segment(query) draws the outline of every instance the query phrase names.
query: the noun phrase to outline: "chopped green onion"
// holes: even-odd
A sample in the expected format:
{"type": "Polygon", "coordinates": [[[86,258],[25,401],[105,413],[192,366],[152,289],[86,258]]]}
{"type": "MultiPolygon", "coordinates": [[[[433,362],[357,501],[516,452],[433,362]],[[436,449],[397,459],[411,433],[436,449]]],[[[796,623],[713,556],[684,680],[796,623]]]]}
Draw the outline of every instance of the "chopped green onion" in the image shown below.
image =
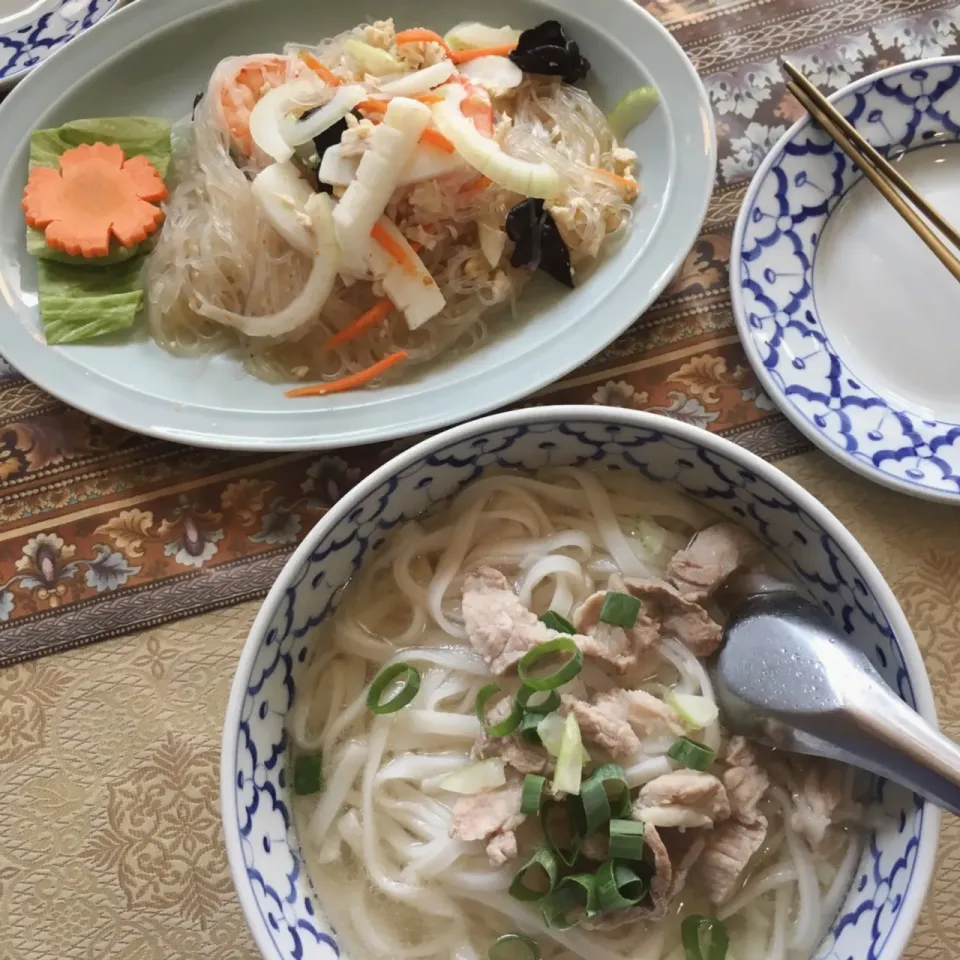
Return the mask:
{"type": "Polygon", "coordinates": [[[523,718],[522,710],[515,701],[510,702],[510,712],[504,719],[494,723],[489,722],[486,709],[487,703],[494,697],[503,692],[495,682],[484,686],[477,694],[475,705],[476,714],[486,732],[492,737],[505,737],[518,728],[523,718]]]}
{"type": "Polygon", "coordinates": [[[685,960],[725,960],[729,945],[729,938],[725,925],[719,919],[696,915],[691,915],[684,919],[681,928],[682,943],[685,953],[685,960]]]}
{"type": "Polygon", "coordinates": [[[447,791],[465,795],[471,795],[485,792],[503,786],[506,782],[503,758],[493,757],[488,759],[469,764],[459,768],[439,780],[438,786],[447,791]]]}
{"type": "Polygon", "coordinates": [[[622,910],[636,905],[647,895],[648,887],[646,880],[627,864],[612,858],[602,864],[596,873],[596,884],[598,905],[601,910],[622,910]]]}
{"type": "Polygon", "coordinates": [[[579,794],[581,785],[583,764],[582,753],[582,742],[580,729],[574,714],[569,714],[565,720],[552,786],[552,791],[555,796],[561,793],[572,794],[579,794]]]}
{"type": "Polygon", "coordinates": [[[716,755],[714,750],[707,746],[684,736],[680,736],[669,749],[667,755],[685,767],[700,771],[705,770],[714,760],[716,755]]]}
{"type": "Polygon", "coordinates": [[[367,706],[375,714],[384,715],[393,713],[408,705],[415,697],[420,687],[420,673],[412,666],[404,662],[398,662],[385,667],[376,675],[371,684],[367,696],[367,706]],[[405,673],[404,685],[395,696],[381,704],[381,697],[391,684],[405,673]]]}
{"type": "Polygon", "coordinates": [[[520,934],[505,934],[500,937],[492,944],[488,953],[489,960],[541,960],[541,952],[537,942],[528,937],[520,934]]]}
{"type": "Polygon", "coordinates": [[[602,782],[592,776],[581,784],[579,796],[568,796],[572,818],[580,835],[585,837],[595,832],[611,818],[611,811],[608,797],[602,782]]]}
{"type": "Polygon", "coordinates": [[[541,807],[540,816],[541,829],[546,843],[551,850],[569,867],[573,866],[579,857],[580,843],[580,838],[569,818],[567,806],[547,798],[541,807]],[[565,828],[566,837],[562,840],[557,835],[561,828],[565,828]]]}
{"type": "Polygon", "coordinates": [[[635,624],[643,603],[637,598],[630,595],[615,591],[607,591],[599,615],[599,620],[604,623],[624,628],[632,628],[635,624]]]}
{"type": "Polygon", "coordinates": [[[710,698],[698,695],[676,693],[672,690],[668,690],[664,696],[664,701],[678,714],[685,725],[691,730],[704,729],[713,724],[718,718],[719,711],[715,702],[710,698]]]}
{"type": "Polygon", "coordinates": [[[324,787],[323,774],[323,760],[322,755],[301,755],[296,757],[294,765],[294,781],[293,785],[295,795],[304,796],[319,793],[324,787]]]}
{"type": "Polygon", "coordinates": [[[552,892],[556,886],[560,875],[560,866],[556,854],[547,847],[541,847],[533,855],[519,870],[509,888],[509,894],[517,900],[530,902],[541,900],[552,892]]]}
{"type": "Polygon", "coordinates": [[[551,893],[541,901],[543,919],[549,928],[561,931],[567,930],[577,925],[584,916],[594,916],[597,911],[596,878],[590,874],[575,874],[563,878],[551,893]]]}
{"type": "Polygon", "coordinates": [[[527,774],[524,781],[521,802],[520,813],[526,815],[532,815],[539,814],[547,780],[541,776],[533,774],[527,774]]]}
{"type": "Polygon", "coordinates": [[[576,630],[573,624],[558,614],[553,611],[548,611],[538,618],[544,625],[551,629],[563,634],[575,634],[576,630]]]}
{"type": "Polygon", "coordinates": [[[540,690],[524,685],[517,694],[516,700],[520,707],[530,713],[537,714],[541,717],[554,711],[561,705],[561,699],[559,693],[552,689],[548,691],[540,690]],[[544,697],[544,699],[531,703],[534,697],[544,697]]]}
{"type": "Polygon", "coordinates": [[[642,822],[631,820],[615,819],[610,821],[609,831],[610,843],[609,855],[611,859],[622,860],[639,861],[643,856],[645,826],[642,822]]]}
{"type": "Polygon", "coordinates": [[[610,817],[628,817],[631,809],[630,790],[622,767],[617,764],[610,763],[599,766],[593,773],[590,779],[598,781],[602,784],[608,799],[610,810],[610,817]]]}
{"type": "Polygon", "coordinates": [[[528,712],[524,714],[521,724],[517,732],[528,741],[537,745],[541,745],[541,739],[539,733],[539,724],[544,718],[542,714],[528,712]]]}
{"type": "Polygon", "coordinates": [[[552,690],[570,681],[580,673],[583,663],[583,654],[572,637],[562,636],[537,645],[527,652],[518,662],[518,674],[525,685],[537,691],[552,690]],[[539,662],[556,654],[569,654],[568,658],[554,672],[544,676],[531,676],[530,672],[539,662]]]}

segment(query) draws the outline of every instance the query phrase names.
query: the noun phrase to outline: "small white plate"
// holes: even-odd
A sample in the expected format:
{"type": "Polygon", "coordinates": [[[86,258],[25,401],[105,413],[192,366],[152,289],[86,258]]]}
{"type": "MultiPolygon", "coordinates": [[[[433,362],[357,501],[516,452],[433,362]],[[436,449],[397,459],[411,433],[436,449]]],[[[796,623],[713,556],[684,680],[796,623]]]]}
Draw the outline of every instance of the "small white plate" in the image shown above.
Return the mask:
{"type": "Polygon", "coordinates": [[[508,404],[569,372],[602,349],[644,311],[680,266],[699,230],[712,187],[716,152],[712,118],[703,88],[688,59],[663,27],[631,0],[594,0],[587,14],[579,0],[493,0],[482,8],[485,21],[524,27],[554,16],[562,21],[594,65],[587,88],[602,107],[609,108],[629,89],[652,82],[660,89],[661,105],[626,140],[641,158],[642,198],[628,236],[575,291],[562,291],[536,283],[521,300],[518,321],[496,324],[491,336],[472,350],[383,388],[301,400],[285,399],[282,388],[246,376],[238,357],[176,358],[143,335],[120,343],[47,347],[37,313],[35,265],[26,253],[21,198],[27,170],[27,136],[31,130],[83,117],[125,114],[182,117],[222,56],[280,49],[286,40],[319,40],[350,28],[365,15],[392,16],[401,25],[427,24],[441,31],[478,15],[474,0],[451,0],[441,8],[428,0],[392,0],[364,8],[305,0],[142,0],[117,12],[28,77],[0,108],[0,310],[0,354],[42,388],[93,415],[142,433],[201,446],[268,450],[333,448],[421,433],[508,404]]]}
{"type": "MultiPolygon", "coordinates": [[[[871,479],[912,495],[960,503],[960,286],[824,132],[804,118],[784,135],[758,170],[743,204],[734,237],[731,276],[734,309],[741,339],[765,389],[797,427],[826,452],[871,479]]],[[[904,175],[950,222],[960,225],[960,57],[948,57],[897,66],[863,79],[838,92],[831,100],[870,142],[897,163],[904,175]]]]}
{"type": "Polygon", "coordinates": [[[0,0],[0,93],[5,90],[70,40],[94,25],[125,0],[0,0]]]}

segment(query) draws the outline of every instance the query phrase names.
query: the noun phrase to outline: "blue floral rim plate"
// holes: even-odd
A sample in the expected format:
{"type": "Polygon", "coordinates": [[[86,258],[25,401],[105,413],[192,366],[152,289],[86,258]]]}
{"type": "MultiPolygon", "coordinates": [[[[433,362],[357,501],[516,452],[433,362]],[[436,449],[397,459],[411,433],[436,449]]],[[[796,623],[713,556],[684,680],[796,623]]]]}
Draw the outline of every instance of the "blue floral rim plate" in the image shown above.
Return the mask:
{"type": "MultiPolygon", "coordinates": [[[[733,307],[740,338],[765,390],[787,416],[815,445],[865,477],[913,496],[960,503],[960,381],[947,366],[948,354],[956,355],[956,326],[929,324],[927,299],[935,292],[944,310],[956,300],[956,284],[824,131],[805,117],[783,135],[758,169],[740,211],[733,239],[730,270],[733,307]]],[[[960,180],[943,176],[960,162],[960,57],[944,57],[893,67],[857,81],[829,98],[859,132],[891,160],[903,163],[907,177],[939,207],[938,180],[929,178],[941,163],[940,186],[957,183],[956,210],[940,209],[955,222],[960,205],[960,180]]]]}
{"type": "Polygon", "coordinates": [[[21,0],[15,13],[0,9],[0,92],[49,57],[73,38],[93,26],[126,0],[21,0]]]}

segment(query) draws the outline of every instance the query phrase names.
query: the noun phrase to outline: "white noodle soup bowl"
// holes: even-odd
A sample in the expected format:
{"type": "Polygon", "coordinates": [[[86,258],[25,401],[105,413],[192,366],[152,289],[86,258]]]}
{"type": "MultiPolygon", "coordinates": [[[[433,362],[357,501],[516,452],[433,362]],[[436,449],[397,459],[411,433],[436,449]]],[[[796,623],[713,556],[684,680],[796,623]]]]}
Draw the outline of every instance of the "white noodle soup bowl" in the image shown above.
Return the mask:
{"type": "MultiPolygon", "coordinates": [[[[936,723],[931,687],[913,634],[887,583],[851,533],[816,499],[778,469],[728,441],[693,426],[652,414],[592,406],[550,406],[498,414],[450,429],[401,452],[344,495],[319,522],[288,561],[258,615],[243,649],[228,705],[222,742],[221,803],[226,846],[237,895],[264,960],[334,960],[342,951],[308,877],[292,813],[292,779],[285,722],[320,624],[335,613],[342,588],[399,525],[452,498],[468,484],[489,472],[573,465],[630,474],[688,495],[747,529],[791,571],[795,579],[868,656],[892,688],[927,720],[936,723]]],[[[904,789],[876,780],[866,810],[869,833],[848,893],[814,957],[859,960],[895,960],[901,956],[921,909],[934,869],[941,812],[904,789]]]]}

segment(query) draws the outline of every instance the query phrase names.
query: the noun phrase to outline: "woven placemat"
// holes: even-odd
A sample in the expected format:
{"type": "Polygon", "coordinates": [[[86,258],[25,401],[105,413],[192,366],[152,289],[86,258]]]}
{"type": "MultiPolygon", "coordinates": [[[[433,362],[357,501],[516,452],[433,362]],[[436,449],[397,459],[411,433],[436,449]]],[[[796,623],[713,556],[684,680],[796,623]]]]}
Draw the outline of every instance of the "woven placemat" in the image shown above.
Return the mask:
{"type": "MultiPolygon", "coordinates": [[[[337,496],[401,445],[344,451],[338,455],[255,456],[193,450],[127,434],[68,409],[8,370],[0,381],[0,664],[15,662],[263,595],[297,542],[337,496]]],[[[772,461],[808,448],[760,389],[740,347],[731,316],[727,267],[733,224],[749,178],[768,149],[797,115],[798,106],[785,92],[776,60],[787,53],[826,93],[884,65],[958,50],[956,10],[920,0],[754,0],[709,8],[659,0],[649,8],[668,23],[704,78],[717,118],[720,156],[716,188],[701,236],[671,286],[653,308],[621,338],[578,371],[530,399],[531,404],[567,402],[606,404],[657,411],[729,436],[772,461]]]]}

